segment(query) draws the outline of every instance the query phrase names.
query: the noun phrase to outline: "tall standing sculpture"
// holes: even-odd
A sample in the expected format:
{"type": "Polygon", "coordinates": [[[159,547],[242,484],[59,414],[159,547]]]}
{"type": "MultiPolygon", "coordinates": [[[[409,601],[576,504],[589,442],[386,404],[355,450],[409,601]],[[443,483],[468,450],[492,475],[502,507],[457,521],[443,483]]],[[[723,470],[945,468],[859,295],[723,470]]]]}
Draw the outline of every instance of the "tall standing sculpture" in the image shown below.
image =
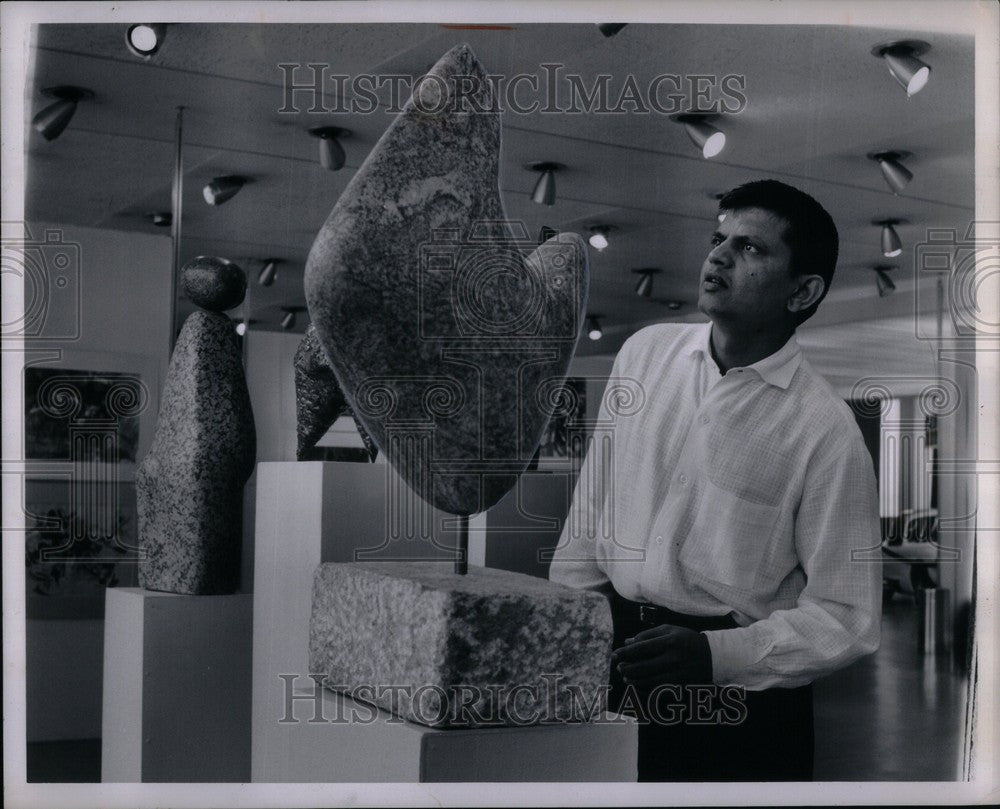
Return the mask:
{"type": "Polygon", "coordinates": [[[231,319],[221,313],[238,305],[246,294],[246,278],[242,269],[224,259],[199,256],[183,268],[182,284],[187,296],[201,308],[186,319],[171,357],[152,446],[139,467],[136,483],[139,519],[139,540],[144,556],[139,569],[140,584],[146,589],[196,595],[229,594],[239,585],[243,488],[253,469],[256,451],[254,421],[240,351],[231,319]]]}

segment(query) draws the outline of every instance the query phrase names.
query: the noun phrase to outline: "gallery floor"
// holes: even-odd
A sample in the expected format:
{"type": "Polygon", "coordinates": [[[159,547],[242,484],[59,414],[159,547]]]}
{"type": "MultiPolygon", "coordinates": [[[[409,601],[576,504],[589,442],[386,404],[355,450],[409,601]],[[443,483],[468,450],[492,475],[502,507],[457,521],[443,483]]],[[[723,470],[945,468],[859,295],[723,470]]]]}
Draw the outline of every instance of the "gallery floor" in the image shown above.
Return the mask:
{"type": "MultiPolygon", "coordinates": [[[[816,780],[860,780],[867,781],[954,780],[961,744],[964,679],[952,670],[949,656],[923,657],[916,652],[916,609],[912,599],[897,595],[884,609],[882,645],[878,653],[816,684],[816,780]]],[[[36,743],[27,747],[28,781],[33,782],[96,782],[100,780],[100,740],[36,743]]]]}

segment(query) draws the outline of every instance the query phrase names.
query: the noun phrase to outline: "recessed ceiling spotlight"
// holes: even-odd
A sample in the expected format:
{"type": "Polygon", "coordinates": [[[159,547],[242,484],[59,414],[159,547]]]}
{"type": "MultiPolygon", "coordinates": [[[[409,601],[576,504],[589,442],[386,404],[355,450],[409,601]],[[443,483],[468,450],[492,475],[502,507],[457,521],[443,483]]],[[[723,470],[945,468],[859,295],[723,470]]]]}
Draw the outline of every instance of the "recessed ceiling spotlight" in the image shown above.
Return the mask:
{"type": "Polygon", "coordinates": [[[146,218],[148,218],[154,226],[161,227],[168,227],[172,225],[172,213],[168,211],[159,211],[157,212],[151,212],[146,214],[146,218]]]}
{"type": "Polygon", "coordinates": [[[642,268],[638,269],[633,269],[632,272],[641,275],[635,289],[636,294],[642,297],[648,298],[652,296],[653,282],[653,276],[662,272],[659,268],[642,268]]]}
{"type": "Polygon", "coordinates": [[[877,162],[888,185],[894,193],[899,194],[912,179],[914,175],[899,161],[912,156],[910,152],[896,150],[890,151],[870,152],[867,157],[877,162]]]}
{"type": "Polygon", "coordinates": [[[601,316],[596,314],[588,315],[587,321],[588,335],[590,340],[595,341],[599,340],[603,335],[599,320],[601,316]]]}
{"type": "Polygon", "coordinates": [[[565,165],[557,162],[547,161],[529,163],[524,167],[529,170],[539,172],[540,176],[532,192],[532,200],[537,204],[553,206],[556,199],[556,191],[555,172],[565,169],[565,165]]]}
{"type": "Polygon", "coordinates": [[[137,56],[146,59],[151,58],[158,50],[162,44],[166,34],[166,24],[160,23],[143,23],[131,25],[126,31],[126,42],[130,51],[137,56]]]}
{"type": "Polygon", "coordinates": [[[872,224],[876,225],[881,227],[881,246],[882,252],[885,257],[891,258],[899,256],[902,251],[902,243],[895,229],[895,225],[905,224],[907,220],[897,219],[883,219],[881,220],[873,220],[872,224]]]}
{"type": "Polygon", "coordinates": [[[726,135],[720,130],[708,122],[719,117],[717,114],[711,113],[689,112],[674,114],[669,117],[676,123],[683,124],[692,142],[701,149],[703,157],[707,159],[714,157],[722,151],[726,143],[726,135]]]}
{"type": "Polygon", "coordinates": [[[258,277],[258,284],[265,287],[270,287],[277,278],[277,265],[281,259],[269,258],[265,260],[264,265],[260,271],[258,277]]]}
{"type": "Polygon", "coordinates": [[[930,46],[927,42],[919,40],[898,40],[876,45],[871,51],[872,55],[884,59],[891,74],[906,90],[908,98],[914,95],[928,83],[931,67],[917,57],[929,50],[930,46]]]}
{"type": "Polygon", "coordinates": [[[887,273],[897,268],[893,265],[878,265],[872,268],[876,274],[876,281],[879,297],[885,297],[896,289],[895,284],[887,273]]]}
{"type": "Polygon", "coordinates": [[[236,195],[247,182],[248,178],[238,175],[229,175],[214,178],[203,188],[203,196],[207,204],[215,206],[221,205],[236,195]]]}
{"type": "Polygon", "coordinates": [[[334,126],[311,127],[308,131],[310,135],[319,139],[319,155],[321,166],[330,171],[337,171],[346,164],[346,154],[339,140],[352,134],[350,130],[334,126]]]}
{"type": "Polygon", "coordinates": [[[54,140],[63,132],[73,117],[79,101],[94,98],[94,94],[91,90],[81,87],[69,85],[59,85],[42,89],[42,94],[48,97],[58,99],[55,103],[48,106],[35,115],[32,121],[34,128],[48,141],[54,140]]]}
{"type": "Polygon", "coordinates": [[[609,233],[616,229],[610,225],[593,225],[588,228],[591,234],[588,241],[590,245],[599,251],[603,251],[609,244],[608,238],[609,233]]]}

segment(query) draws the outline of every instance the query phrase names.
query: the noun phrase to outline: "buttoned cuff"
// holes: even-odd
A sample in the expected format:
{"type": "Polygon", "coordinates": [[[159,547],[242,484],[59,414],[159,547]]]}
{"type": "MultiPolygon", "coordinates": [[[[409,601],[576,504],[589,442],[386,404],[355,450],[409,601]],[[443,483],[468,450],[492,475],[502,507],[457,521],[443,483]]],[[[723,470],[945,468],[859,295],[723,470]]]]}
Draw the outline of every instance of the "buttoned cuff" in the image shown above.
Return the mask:
{"type": "Polygon", "coordinates": [[[766,646],[762,647],[760,643],[747,628],[728,629],[705,631],[712,657],[713,683],[721,686],[730,685],[745,686],[748,668],[761,660],[769,650],[766,646]]]}

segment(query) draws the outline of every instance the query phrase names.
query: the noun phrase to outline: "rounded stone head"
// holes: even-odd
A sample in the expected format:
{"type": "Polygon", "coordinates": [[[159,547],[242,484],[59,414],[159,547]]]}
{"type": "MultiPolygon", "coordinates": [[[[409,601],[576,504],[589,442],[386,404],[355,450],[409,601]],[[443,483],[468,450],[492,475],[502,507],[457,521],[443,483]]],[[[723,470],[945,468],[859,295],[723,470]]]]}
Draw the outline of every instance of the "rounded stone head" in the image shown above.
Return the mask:
{"type": "Polygon", "coordinates": [[[199,256],[187,262],[182,269],[182,288],[189,299],[199,307],[216,312],[223,312],[238,306],[244,299],[247,287],[246,273],[236,264],[224,258],[212,256],[199,256]]]}

